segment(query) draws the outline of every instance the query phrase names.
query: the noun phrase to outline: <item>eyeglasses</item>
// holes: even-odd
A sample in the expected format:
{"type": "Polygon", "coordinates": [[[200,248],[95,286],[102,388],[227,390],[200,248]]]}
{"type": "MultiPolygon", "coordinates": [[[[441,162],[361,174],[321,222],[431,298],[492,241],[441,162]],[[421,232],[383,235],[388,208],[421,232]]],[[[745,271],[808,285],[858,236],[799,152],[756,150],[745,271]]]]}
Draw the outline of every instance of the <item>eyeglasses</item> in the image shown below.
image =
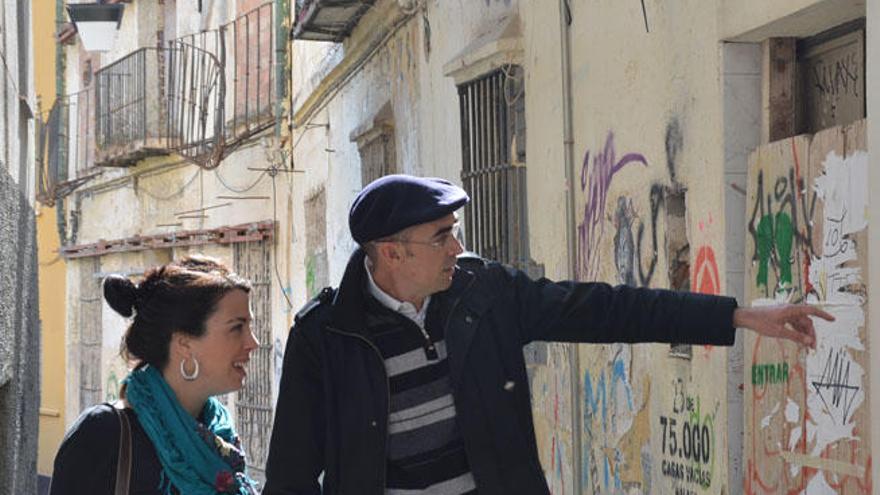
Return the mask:
{"type": "Polygon", "coordinates": [[[379,239],[373,242],[384,243],[395,242],[426,245],[434,249],[440,249],[448,245],[448,244],[453,238],[461,242],[459,238],[461,227],[459,223],[456,223],[451,226],[450,230],[442,234],[434,240],[430,241],[423,241],[398,238],[379,239]]]}

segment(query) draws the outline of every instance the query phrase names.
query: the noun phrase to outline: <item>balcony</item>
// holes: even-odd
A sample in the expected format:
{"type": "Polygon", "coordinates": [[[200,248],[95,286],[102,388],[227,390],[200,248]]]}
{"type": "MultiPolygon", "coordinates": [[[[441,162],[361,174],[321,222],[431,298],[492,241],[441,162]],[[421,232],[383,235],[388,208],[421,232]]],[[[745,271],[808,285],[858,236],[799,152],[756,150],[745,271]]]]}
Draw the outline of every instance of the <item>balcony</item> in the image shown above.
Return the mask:
{"type": "Polygon", "coordinates": [[[129,166],[144,158],[168,153],[167,139],[168,135],[165,96],[164,59],[165,51],[157,48],[141,48],[95,73],[96,124],[95,165],[100,166],[129,166]]]}
{"type": "Polygon", "coordinates": [[[169,99],[171,111],[171,134],[176,140],[173,147],[183,154],[193,147],[199,147],[211,137],[220,137],[216,144],[221,148],[218,157],[226,155],[239,144],[275,124],[276,105],[280,102],[277,71],[284,69],[277,63],[276,40],[274,26],[274,2],[267,2],[239,16],[234,20],[216,29],[182,37],[171,42],[169,46],[169,99]],[[213,133],[193,135],[185,124],[180,126],[177,121],[188,122],[194,117],[185,115],[198,101],[204,109],[204,116],[214,121],[213,133]],[[211,60],[224,69],[217,73],[210,71],[200,77],[193,77],[189,66],[200,67],[211,64],[211,60]],[[210,87],[221,88],[209,97],[192,99],[189,94],[204,95],[210,87]],[[213,81],[206,87],[197,87],[193,85],[206,80],[213,81]],[[213,107],[219,110],[211,114],[213,107]],[[212,79],[219,74],[219,80],[212,79]]]}
{"type": "MultiPolygon", "coordinates": [[[[215,168],[222,158],[225,137],[223,127],[225,90],[224,67],[221,61],[210,51],[195,43],[196,39],[181,39],[170,42],[168,47],[167,92],[165,103],[167,107],[167,147],[194,163],[205,168],[215,168]]],[[[198,37],[206,39],[210,33],[201,33],[198,37]]]]}
{"type": "Polygon", "coordinates": [[[93,167],[130,167],[146,157],[176,153],[202,168],[213,168],[237,146],[276,124],[279,104],[284,95],[283,64],[278,62],[278,46],[274,2],[268,1],[215,30],[202,32],[172,40],[163,48],[151,47],[138,49],[95,73],[93,88],[59,100],[54,123],[47,122],[45,129],[47,146],[42,163],[47,179],[51,170],[74,170],[68,163],[75,163],[78,177],[93,167]],[[66,164],[60,168],[56,167],[60,160],[66,164]]]}
{"type": "Polygon", "coordinates": [[[297,0],[296,5],[297,9],[293,35],[294,39],[321,41],[341,42],[350,34],[360,19],[373,4],[375,0],[297,0]]]}
{"type": "Polygon", "coordinates": [[[97,173],[94,168],[95,158],[94,134],[95,126],[95,92],[93,86],[75,93],[61,96],[56,99],[45,120],[41,117],[37,122],[38,137],[36,155],[38,186],[37,198],[43,203],[51,206],[55,200],[67,194],[97,173]]]}

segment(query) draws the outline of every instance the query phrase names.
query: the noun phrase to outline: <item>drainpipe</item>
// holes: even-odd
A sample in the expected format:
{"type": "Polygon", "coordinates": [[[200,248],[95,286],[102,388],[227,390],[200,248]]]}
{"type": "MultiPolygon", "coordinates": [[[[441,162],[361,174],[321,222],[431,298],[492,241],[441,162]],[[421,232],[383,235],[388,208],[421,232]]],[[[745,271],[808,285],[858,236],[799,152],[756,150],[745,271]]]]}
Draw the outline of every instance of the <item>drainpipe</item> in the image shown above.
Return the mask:
{"type": "MultiPolygon", "coordinates": [[[[575,272],[577,247],[575,233],[577,229],[575,213],[575,184],[573,122],[572,116],[573,98],[571,84],[571,27],[572,17],[568,0],[559,0],[562,86],[563,140],[565,181],[567,186],[566,219],[566,231],[568,266],[568,279],[573,280],[578,276],[575,272]]],[[[582,458],[581,405],[579,389],[580,379],[578,344],[568,344],[570,371],[571,397],[572,467],[574,493],[582,493],[582,458]]]]}
{"type": "MultiPolygon", "coordinates": [[[[274,11],[275,9],[274,24],[276,58],[275,75],[275,136],[276,140],[280,138],[281,130],[281,121],[283,113],[283,95],[285,95],[287,84],[286,72],[287,68],[287,63],[288,31],[285,27],[284,21],[289,18],[290,0],[275,0],[274,11]]],[[[288,111],[292,112],[292,108],[288,111]]]]}

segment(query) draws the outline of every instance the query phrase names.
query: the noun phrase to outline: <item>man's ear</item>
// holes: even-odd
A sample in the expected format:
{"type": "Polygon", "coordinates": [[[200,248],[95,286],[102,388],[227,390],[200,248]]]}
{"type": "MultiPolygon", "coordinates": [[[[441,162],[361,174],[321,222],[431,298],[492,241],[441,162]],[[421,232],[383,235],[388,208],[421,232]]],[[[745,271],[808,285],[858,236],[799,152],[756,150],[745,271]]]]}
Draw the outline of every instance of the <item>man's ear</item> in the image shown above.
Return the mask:
{"type": "Polygon", "coordinates": [[[398,243],[390,242],[386,242],[377,244],[377,252],[379,257],[382,261],[390,266],[396,265],[398,263],[402,260],[402,255],[400,251],[398,243]]]}

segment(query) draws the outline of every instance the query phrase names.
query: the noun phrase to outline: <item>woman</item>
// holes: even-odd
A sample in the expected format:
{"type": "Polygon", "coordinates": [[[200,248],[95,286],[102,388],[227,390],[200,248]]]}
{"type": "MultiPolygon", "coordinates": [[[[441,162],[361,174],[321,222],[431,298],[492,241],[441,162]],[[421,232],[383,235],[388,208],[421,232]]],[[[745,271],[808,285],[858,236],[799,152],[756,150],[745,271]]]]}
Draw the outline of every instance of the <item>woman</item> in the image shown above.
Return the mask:
{"type": "MultiPolygon", "coordinates": [[[[192,256],[149,270],[138,286],[125,277],[112,275],[106,278],[103,285],[105,299],[112,308],[124,317],[135,316],[123,339],[122,356],[138,365],[123,381],[121,395],[131,431],[130,494],[256,494],[255,483],[246,475],[244,455],[226,409],[213,397],[242,388],[250,353],[259,345],[252,331],[249,304],[250,285],[216,260],[201,256],[192,256]]],[[[124,422],[110,404],[92,406],[83,413],[63,440],[55,460],[50,494],[115,494],[121,428],[124,422]]]]}

